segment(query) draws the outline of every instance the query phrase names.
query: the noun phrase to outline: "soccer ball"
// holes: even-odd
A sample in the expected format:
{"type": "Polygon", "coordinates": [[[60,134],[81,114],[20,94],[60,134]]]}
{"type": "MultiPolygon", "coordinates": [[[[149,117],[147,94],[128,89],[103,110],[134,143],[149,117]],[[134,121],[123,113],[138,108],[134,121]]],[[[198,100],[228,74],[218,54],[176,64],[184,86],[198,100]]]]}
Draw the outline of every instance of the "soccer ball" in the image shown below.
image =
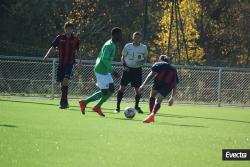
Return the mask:
{"type": "Polygon", "coordinates": [[[125,117],[128,119],[132,119],[134,117],[136,113],[134,108],[128,107],[127,107],[124,112],[125,117]]]}

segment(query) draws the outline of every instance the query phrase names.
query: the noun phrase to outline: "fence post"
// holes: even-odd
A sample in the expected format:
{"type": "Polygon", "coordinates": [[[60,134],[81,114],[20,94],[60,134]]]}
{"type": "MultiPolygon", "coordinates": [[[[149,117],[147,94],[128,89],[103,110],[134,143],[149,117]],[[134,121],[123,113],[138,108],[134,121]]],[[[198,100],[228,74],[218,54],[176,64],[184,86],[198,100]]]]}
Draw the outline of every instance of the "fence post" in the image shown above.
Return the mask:
{"type": "Polygon", "coordinates": [[[54,85],[55,81],[56,65],[56,60],[54,57],[52,67],[52,73],[51,88],[51,99],[54,99],[55,95],[55,89],[54,85]]]}
{"type": "Polygon", "coordinates": [[[220,66],[219,71],[218,86],[217,95],[218,95],[217,99],[217,103],[218,107],[221,107],[221,89],[222,75],[222,69],[220,66]]]}

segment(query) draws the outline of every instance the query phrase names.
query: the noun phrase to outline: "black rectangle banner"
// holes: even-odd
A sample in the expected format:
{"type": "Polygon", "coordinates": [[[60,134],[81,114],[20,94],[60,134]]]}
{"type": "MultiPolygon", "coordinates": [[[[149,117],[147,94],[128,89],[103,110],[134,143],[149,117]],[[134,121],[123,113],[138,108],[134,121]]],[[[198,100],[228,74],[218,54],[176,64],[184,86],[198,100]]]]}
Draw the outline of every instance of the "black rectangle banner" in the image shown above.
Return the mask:
{"type": "Polygon", "coordinates": [[[222,152],[222,160],[238,160],[236,161],[241,160],[250,160],[250,149],[223,149],[222,152]]]}

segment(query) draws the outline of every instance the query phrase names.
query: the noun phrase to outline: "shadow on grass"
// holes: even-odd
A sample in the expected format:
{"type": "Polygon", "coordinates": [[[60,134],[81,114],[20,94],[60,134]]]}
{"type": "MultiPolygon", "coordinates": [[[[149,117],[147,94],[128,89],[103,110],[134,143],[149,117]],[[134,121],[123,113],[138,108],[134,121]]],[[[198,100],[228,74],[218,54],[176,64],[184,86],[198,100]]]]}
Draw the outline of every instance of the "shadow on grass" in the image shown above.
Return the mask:
{"type": "Polygon", "coordinates": [[[165,122],[156,122],[158,121],[149,124],[145,123],[142,122],[142,120],[131,119],[121,118],[115,118],[109,117],[109,119],[113,119],[117,120],[128,121],[140,122],[143,124],[148,125],[159,125],[174,126],[185,127],[200,128],[209,128],[205,126],[195,125],[180,124],[165,122]]]}
{"type": "Polygon", "coordinates": [[[16,125],[4,124],[0,124],[0,127],[4,127],[13,128],[17,128],[17,126],[16,125]]]}
{"type": "Polygon", "coordinates": [[[7,99],[9,100],[4,99],[0,99],[0,101],[5,101],[17,103],[33,104],[45,105],[50,106],[58,106],[58,104],[52,104],[48,103],[36,102],[25,101],[17,100],[11,100],[7,99]]]}
{"type": "MultiPolygon", "coordinates": [[[[118,114],[113,112],[107,111],[105,110],[111,110],[113,109],[102,108],[102,112],[103,110],[105,115],[106,113],[111,114],[117,115],[118,114]]],[[[68,110],[80,112],[80,108],[79,107],[75,108],[69,107],[71,108],[65,109],[68,110]]],[[[92,111],[92,107],[86,107],[85,113],[92,112],[95,112],[93,111],[92,111]]]]}
{"type": "MultiPolygon", "coordinates": [[[[0,101],[4,101],[17,103],[32,104],[44,105],[49,106],[55,106],[59,107],[59,104],[54,104],[48,103],[38,102],[24,101],[18,100],[4,99],[0,99],[0,101]]],[[[80,109],[73,109],[75,108],[79,108],[79,106],[74,105],[70,105],[69,111],[70,110],[77,110],[77,111],[80,109]]],[[[112,111],[115,109],[109,108],[101,108],[104,110],[108,110],[112,111]]],[[[86,107],[87,109],[91,109],[93,107],[86,107]]],[[[109,113],[111,113],[110,111],[109,113]]]]}
{"type": "Polygon", "coordinates": [[[184,127],[199,128],[209,128],[207,126],[195,125],[181,124],[172,123],[166,122],[154,122],[154,124],[160,125],[175,126],[180,127],[184,127]]]}
{"type": "Polygon", "coordinates": [[[183,115],[169,114],[157,114],[157,116],[165,117],[180,118],[188,118],[201,119],[210,120],[225,121],[231,122],[242,123],[246,123],[250,124],[250,122],[248,121],[235,120],[231,119],[217,118],[212,117],[208,117],[192,116],[183,115]]]}
{"type": "MultiPolygon", "coordinates": [[[[248,121],[235,120],[231,119],[218,118],[210,117],[192,116],[184,115],[168,114],[164,114],[158,113],[157,116],[162,117],[182,118],[188,118],[201,119],[210,120],[225,121],[229,122],[244,123],[250,124],[250,122],[248,121]]],[[[0,99],[0,101],[6,101],[19,103],[34,104],[44,105],[53,106],[59,106],[58,104],[54,104],[38,102],[23,101],[19,100],[18,100],[0,99]]],[[[79,111],[79,106],[75,106],[73,105],[67,110],[79,111]]],[[[112,111],[115,109],[111,108],[101,108],[105,111],[105,110],[112,111]]],[[[104,113],[115,114],[117,113],[111,112],[104,112],[104,113]]],[[[86,107],[86,108],[91,110],[92,107],[86,107]]],[[[147,113],[142,114],[145,115],[147,115],[147,113]]],[[[86,111],[89,112],[91,111],[86,111]]],[[[125,120],[127,120],[126,118],[125,120]]],[[[184,124],[183,126],[185,126],[184,124]]]]}

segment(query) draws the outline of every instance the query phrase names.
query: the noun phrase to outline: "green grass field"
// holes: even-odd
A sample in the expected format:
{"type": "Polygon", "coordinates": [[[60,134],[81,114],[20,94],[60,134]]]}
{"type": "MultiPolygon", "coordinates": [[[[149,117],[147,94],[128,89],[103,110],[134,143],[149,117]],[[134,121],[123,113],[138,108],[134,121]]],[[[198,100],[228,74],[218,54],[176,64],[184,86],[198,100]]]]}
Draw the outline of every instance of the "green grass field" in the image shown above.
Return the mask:
{"type": "MultiPolygon", "coordinates": [[[[142,120],[146,117],[146,113],[142,115],[137,114],[133,120],[125,120],[123,113],[117,114],[113,114],[115,102],[108,102],[103,106],[106,117],[102,118],[88,108],[85,116],[81,115],[79,110],[77,101],[70,101],[71,107],[66,110],[59,110],[57,104],[59,100],[8,98],[0,97],[0,167],[7,167],[78,167],[82,166],[91,167],[212,167],[229,166],[233,167],[250,166],[250,161],[222,161],[222,148],[235,148],[250,149],[250,110],[241,108],[225,108],[193,106],[177,106],[169,107],[165,104],[160,110],[155,122],[151,124],[143,124],[142,120]]],[[[133,104],[123,103],[121,107],[133,106],[133,104]]],[[[147,104],[141,104],[142,108],[147,111],[147,104]]]]}

